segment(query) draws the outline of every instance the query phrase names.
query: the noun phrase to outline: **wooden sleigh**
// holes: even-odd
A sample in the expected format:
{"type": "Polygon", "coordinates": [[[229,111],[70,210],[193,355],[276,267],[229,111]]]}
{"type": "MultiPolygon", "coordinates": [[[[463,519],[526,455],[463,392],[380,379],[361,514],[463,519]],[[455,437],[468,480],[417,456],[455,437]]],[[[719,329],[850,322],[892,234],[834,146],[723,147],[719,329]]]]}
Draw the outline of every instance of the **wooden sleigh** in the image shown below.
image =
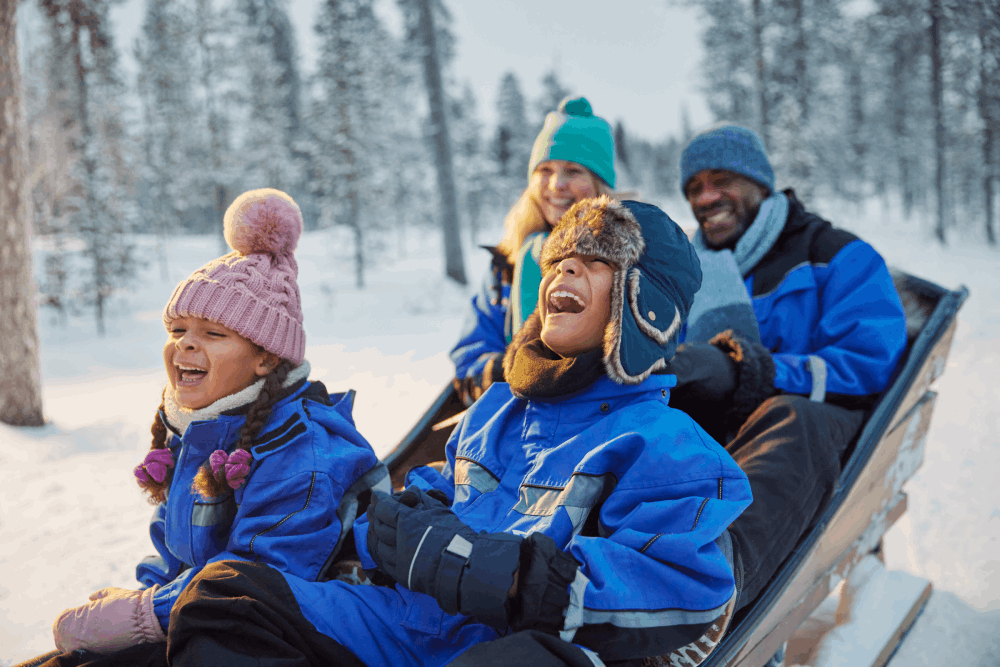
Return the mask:
{"type": "MultiPolygon", "coordinates": [[[[924,446],[936,397],[930,386],[944,371],[957,324],[956,314],[969,293],[964,286],[953,292],[925,280],[895,270],[893,277],[907,314],[907,348],[894,377],[847,454],[838,488],[823,512],[756,599],[735,615],[719,641],[704,639],[667,656],[645,660],[645,666],[703,665],[707,667],[762,667],[795,633],[800,624],[827,596],[836,582],[847,578],[864,557],[880,549],[882,536],[906,510],[907,498],[901,487],[922,464],[924,446]]],[[[405,473],[414,466],[439,462],[445,458],[445,443],[465,408],[451,386],[445,388],[420,420],[385,458],[395,487],[401,487],[405,473]]],[[[911,601],[895,628],[879,640],[883,645],[870,647],[873,658],[867,665],[883,666],[929,597],[929,583],[911,601]]]]}

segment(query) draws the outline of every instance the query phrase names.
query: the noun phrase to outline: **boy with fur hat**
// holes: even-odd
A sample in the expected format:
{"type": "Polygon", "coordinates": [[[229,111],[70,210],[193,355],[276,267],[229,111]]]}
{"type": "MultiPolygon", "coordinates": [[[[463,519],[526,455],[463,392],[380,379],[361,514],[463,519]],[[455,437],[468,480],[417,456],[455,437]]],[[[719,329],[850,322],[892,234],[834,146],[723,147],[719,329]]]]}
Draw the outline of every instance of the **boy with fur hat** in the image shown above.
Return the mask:
{"type": "Polygon", "coordinates": [[[309,382],[294,250],[302,230],[302,216],[296,203],[283,192],[265,188],[244,193],[225,212],[225,238],[234,251],[207,264],[178,285],[162,313],[167,339],[163,352],[168,381],[152,427],[152,448],[134,472],[138,483],[155,507],[149,532],[158,554],[144,559],[137,568],[140,590],[105,588],[91,595],[89,603],[64,611],[54,623],[55,644],[62,651],[82,651],[59,657],[58,665],[83,664],[107,656],[111,664],[129,664],[112,654],[138,645],[165,642],[174,603],[190,580],[206,565],[216,561],[238,559],[260,562],[310,581],[326,578],[335,555],[353,538],[350,529],[358,511],[358,496],[376,488],[389,490],[387,470],[355,427],[351,415],[353,392],[330,396],[320,382],[309,382]]]}
{"type": "Polygon", "coordinates": [[[182,596],[172,620],[169,651],[172,665],[237,664],[251,654],[260,665],[281,657],[289,664],[369,665],[518,664],[593,665],[663,654],[697,640],[730,611],[737,595],[726,527],[751,501],[747,479],[722,448],[686,415],[667,406],[674,377],[662,373],[702,277],[695,254],[683,232],[655,206],[600,197],[576,203],[556,226],[541,255],[542,280],[537,308],[510,345],[503,361],[507,382],[497,382],[470,408],[449,441],[445,468],[418,467],[409,472],[407,490],[391,495],[376,491],[366,514],[354,524],[361,562],[388,579],[389,586],[351,586],[341,581],[317,583],[250,562],[215,563],[202,570],[182,596]],[[234,602],[253,598],[249,607],[234,602]]]}

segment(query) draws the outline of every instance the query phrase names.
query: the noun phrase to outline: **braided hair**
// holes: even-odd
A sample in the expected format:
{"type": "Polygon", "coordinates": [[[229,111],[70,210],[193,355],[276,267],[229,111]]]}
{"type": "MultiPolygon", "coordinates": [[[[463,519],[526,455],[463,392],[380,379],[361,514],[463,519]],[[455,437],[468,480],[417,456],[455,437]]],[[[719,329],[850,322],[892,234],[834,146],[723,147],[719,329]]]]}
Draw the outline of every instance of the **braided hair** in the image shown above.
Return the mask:
{"type": "MultiPolygon", "coordinates": [[[[144,479],[137,479],[138,484],[147,494],[148,500],[153,506],[166,501],[166,494],[173,475],[168,473],[165,479],[159,482],[148,476],[144,479]]],[[[168,430],[161,417],[165,409],[165,402],[161,401],[151,427],[152,441],[151,450],[167,448],[168,436],[168,430]]]]}
{"type": "MultiPolygon", "coordinates": [[[[265,378],[260,394],[250,406],[237,443],[237,449],[249,452],[251,445],[271,416],[273,405],[280,393],[289,373],[294,367],[292,363],[283,359],[265,378]]],[[[204,497],[215,497],[231,491],[226,479],[224,467],[215,474],[207,461],[199,470],[193,482],[193,489],[204,497]]]]}
{"type": "MultiPolygon", "coordinates": [[[[273,406],[281,392],[288,375],[296,366],[288,360],[281,360],[277,366],[265,377],[262,389],[256,400],[251,404],[236,447],[249,453],[250,448],[271,415],[273,406]]],[[[213,473],[210,463],[206,462],[197,473],[193,483],[193,489],[205,497],[219,496],[231,490],[226,481],[224,470],[220,469],[219,474],[213,473]]],[[[173,467],[161,483],[152,479],[138,480],[139,485],[148,495],[149,502],[154,505],[165,502],[166,494],[172,480],[173,467]]],[[[150,430],[153,436],[151,450],[167,448],[168,438],[168,429],[159,416],[165,409],[162,401],[150,430]]]]}

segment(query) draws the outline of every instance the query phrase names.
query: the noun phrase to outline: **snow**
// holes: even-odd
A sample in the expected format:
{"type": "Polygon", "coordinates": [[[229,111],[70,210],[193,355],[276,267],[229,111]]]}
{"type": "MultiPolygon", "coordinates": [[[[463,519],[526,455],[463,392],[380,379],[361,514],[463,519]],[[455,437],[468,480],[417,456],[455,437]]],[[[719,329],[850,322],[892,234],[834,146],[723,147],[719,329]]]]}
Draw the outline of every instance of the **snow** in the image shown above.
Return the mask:
{"type": "MultiPolygon", "coordinates": [[[[161,280],[152,238],[140,239],[147,267],[131,292],[117,299],[102,340],[86,315],[70,317],[65,328],[47,311],[40,318],[46,426],[38,428],[0,427],[0,665],[8,665],[52,649],[51,622],[62,609],[83,603],[92,591],[108,586],[135,587],[134,565],[152,550],[146,530],[151,507],[141,498],[130,472],[149,447],[149,428],[164,380],[160,356],[164,335],[159,313],[177,281],[219,253],[216,239],[204,237],[174,237],[168,243],[169,280],[161,280]]],[[[885,209],[874,203],[864,208],[817,207],[818,212],[861,235],[883,253],[890,264],[951,288],[965,283],[972,293],[959,315],[959,326],[945,373],[934,387],[940,393],[925,448],[923,466],[906,486],[910,508],[885,540],[886,567],[932,580],[935,592],[891,663],[897,665],[1000,664],[1000,486],[993,482],[1000,472],[1000,351],[1000,295],[1000,250],[987,248],[975,238],[957,236],[946,249],[933,244],[923,226],[883,215],[885,209]]],[[[406,239],[407,257],[388,256],[367,273],[368,285],[363,291],[354,287],[350,239],[336,230],[305,233],[297,252],[312,378],[322,380],[331,391],[358,390],[355,414],[359,429],[384,454],[414,422],[449,379],[453,370],[446,353],[458,336],[468,300],[488,262],[487,252],[465,248],[470,287],[462,288],[444,279],[439,234],[433,230],[413,230],[406,239]]],[[[680,224],[693,225],[689,210],[677,201],[661,203],[680,224]]]]}

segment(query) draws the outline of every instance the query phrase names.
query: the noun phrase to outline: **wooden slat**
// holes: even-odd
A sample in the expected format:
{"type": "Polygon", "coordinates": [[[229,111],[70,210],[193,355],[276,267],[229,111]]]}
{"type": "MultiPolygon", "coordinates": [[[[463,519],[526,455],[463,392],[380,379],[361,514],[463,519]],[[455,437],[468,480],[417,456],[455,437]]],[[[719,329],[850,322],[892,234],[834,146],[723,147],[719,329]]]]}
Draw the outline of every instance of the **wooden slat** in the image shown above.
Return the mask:
{"type": "Polygon", "coordinates": [[[762,667],[783,643],[793,636],[797,627],[820,605],[833,588],[833,583],[848,576],[850,572],[870,551],[871,535],[882,535],[903,515],[907,505],[906,493],[900,491],[889,505],[886,511],[873,517],[871,522],[862,534],[843,557],[826,571],[821,573],[813,580],[810,588],[796,604],[790,606],[775,628],[741,657],[737,656],[737,662],[731,663],[736,667],[762,667]]]}
{"type": "MultiPolygon", "coordinates": [[[[800,565],[791,582],[754,630],[731,664],[739,664],[779,626],[785,617],[800,605],[823,577],[852,553],[868,553],[875,547],[885,530],[887,520],[897,515],[898,498],[903,484],[916,470],[922,462],[924,445],[936,396],[935,392],[928,392],[878,444],[864,469],[817,543],[800,565]]],[[[759,652],[766,653],[771,641],[759,652]]],[[[788,638],[790,634],[781,637],[781,642],[788,638]]],[[[748,662],[748,667],[756,663],[748,662]]]]}
{"type": "Polygon", "coordinates": [[[900,422],[917,402],[928,390],[935,380],[941,376],[945,368],[957,326],[957,317],[937,342],[924,362],[910,387],[904,396],[895,414],[897,415],[889,430],[896,428],[900,422]]]}

